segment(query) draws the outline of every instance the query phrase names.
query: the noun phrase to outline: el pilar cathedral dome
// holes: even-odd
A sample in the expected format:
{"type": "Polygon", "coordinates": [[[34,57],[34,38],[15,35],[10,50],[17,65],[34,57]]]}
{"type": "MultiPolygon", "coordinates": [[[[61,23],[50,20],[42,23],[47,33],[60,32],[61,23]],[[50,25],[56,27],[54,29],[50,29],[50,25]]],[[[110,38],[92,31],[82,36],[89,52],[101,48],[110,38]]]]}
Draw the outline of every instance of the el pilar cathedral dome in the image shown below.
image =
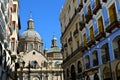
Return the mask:
{"type": "Polygon", "coordinates": [[[32,14],[31,14],[29,19],[27,23],[28,25],[27,29],[23,32],[20,39],[20,44],[19,42],[20,50],[19,48],[20,52],[28,52],[32,50],[37,50],[37,51],[42,53],[42,48],[43,44],[42,39],[40,35],[36,30],[35,32],[34,25],[34,20],[32,18],[32,14]]]}

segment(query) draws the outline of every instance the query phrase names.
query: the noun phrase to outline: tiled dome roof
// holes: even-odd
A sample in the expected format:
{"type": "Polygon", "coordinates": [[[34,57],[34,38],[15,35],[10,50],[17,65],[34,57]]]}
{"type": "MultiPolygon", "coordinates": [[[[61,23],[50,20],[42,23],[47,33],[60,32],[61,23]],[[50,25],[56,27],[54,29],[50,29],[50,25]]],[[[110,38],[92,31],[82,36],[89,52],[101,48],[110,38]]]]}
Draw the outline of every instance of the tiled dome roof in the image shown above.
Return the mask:
{"type": "Polygon", "coordinates": [[[24,31],[21,38],[24,38],[28,39],[26,38],[32,39],[36,39],[36,38],[40,40],[42,40],[41,37],[38,32],[37,32],[33,29],[29,29],[25,31],[24,31]]]}

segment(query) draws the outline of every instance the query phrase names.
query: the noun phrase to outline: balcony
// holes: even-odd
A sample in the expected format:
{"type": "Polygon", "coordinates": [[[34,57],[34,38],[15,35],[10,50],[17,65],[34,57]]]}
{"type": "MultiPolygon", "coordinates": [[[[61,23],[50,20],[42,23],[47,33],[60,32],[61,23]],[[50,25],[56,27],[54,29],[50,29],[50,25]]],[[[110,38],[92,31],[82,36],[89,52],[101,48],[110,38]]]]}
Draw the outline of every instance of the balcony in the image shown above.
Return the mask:
{"type": "Polygon", "coordinates": [[[100,39],[106,37],[106,36],[105,32],[101,32],[99,33],[95,36],[95,40],[98,41],[100,41],[100,39]]]}
{"type": "Polygon", "coordinates": [[[87,46],[84,46],[84,42],[82,42],[79,47],[80,51],[83,52],[86,50],[87,50],[87,46]]]}
{"type": "Polygon", "coordinates": [[[82,32],[82,30],[85,26],[85,22],[84,21],[81,21],[79,22],[80,28],[79,28],[82,32]]]}
{"type": "Polygon", "coordinates": [[[89,69],[90,67],[90,63],[86,63],[86,69],[89,69]]]}
{"type": "Polygon", "coordinates": [[[84,0],[84,3],[88,2],[86,1],[88,0],[84,0]]]}
{"type": "Polygon", "coordinates": [[[96,5],[94,9],[93,10],[93,14],[95,14],[99,11],[98,10],[102,8],[100,2],[100,0],[98,0],[96,3],[96,5]]]}
{"type": "Polygon", "coordinates": [[[80,12],[83,7],[83,5],[84,4],[80,3],[77,9],[78,12],[80,12]]]}
{"type": "Polygon", "coordinates": [[[117,19],[117,17],[115,13],[114,15],[110,16],[109,20],[110,19],[109,25],[106,27],[106,32],[107,32],[111,33],[113,29],[114,30],[116,28],[120,28],[120,23],[117,19]]]}
{"type": "Polygon", "coordinates": [[[65,64],[67,62],[77,54],[78,54],[81,49],[81,47],[78,47],[76,50],[71,53],[71,55],[69,55],[64,61],[63,59],[63,64],[65,64]]]}
{"type": "Polygon", "coordinates": [[[93,66],[97,66],[98,65],[98,61],[99,60],[95,59],[93,61],[93,66]]]}
{"type": "Polygon", "coordinates": [[[64,46],[65,49],[67,47],[67,43],[65,43],[64,46]]]}
{"type": "Polygon", "coordinates": [[[89,12],[85,15],[86,21],[87,24],[92,18],[92,14],[91,11],[89,12]]]}
{"type": "Polygon", "coordinates": [[[72,17],[73,18],[70,18],[69,22],[64,31],[62,34],[61,38],[64,36],[69,29],[68,29],[72,23],[78,13],[78,12],[75,8],[74,13],[72,17]]]}
{"type": "Polygon", "coordinates": [[[76,29],[73,34],[74,37],[76,38],[77,37],[79,32],[78,29],[76,29]]]}
{"type": "Polygon", "coordinates": [[[71,45],[72,40],[72,36],[68,39],[68,43],[70,43],[71,45]]]}
{"type": "Polygon", "coordinates": [[[93,39],[92,39],[87,42],[87,46],[90,47],[94,44],[95,44],[95,40],[93,39]]]}
{"type": "Polygon", "coordinates": [[[101,0],[106,3],[108,1],[106,0],[101,0]]]}

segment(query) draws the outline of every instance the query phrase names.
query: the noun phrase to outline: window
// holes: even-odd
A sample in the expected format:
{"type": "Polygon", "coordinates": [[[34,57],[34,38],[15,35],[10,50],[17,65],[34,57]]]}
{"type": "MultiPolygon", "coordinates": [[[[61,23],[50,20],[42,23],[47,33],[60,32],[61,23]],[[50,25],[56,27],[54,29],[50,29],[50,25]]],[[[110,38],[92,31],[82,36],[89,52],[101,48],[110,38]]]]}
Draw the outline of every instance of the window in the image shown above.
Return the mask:
{"type": "Polygon", "coordinates": [[[77,41],[77,49],[79,46],[79,41],[77,41]]]}
{"type": "Polygon", "coordinates": [[[26,44],[26,51],[27,49],[27,42],[26,44]]]}
{"type": "Polygon", "coordinates": [[[68,12],[69,14],[71,7],[71,6],[69,4],[68,12]]]}
{"type": "Polygon", "coordinates": [[[114,22],[116,18],[116,13],[115,8],[115,4],[114,4],[109,8],[109,12],[110,22],[114,22]]]}
{"type": "Polygon", "coordinates": [[[17,8],[16,4],[13,4],[13,12],[16,12],[16,6],[17,8]]]}
{"type": "Polygon", "coordinates": [[[71,54],[73,52],[73,48],[71,46],[71,54]]]}
{"type": "Polygon", "coordinates": [[[14,51],[14,42],[11,42],[11,50],[14,51]]]}
{"type": "Polygon", "coordinates": [[[90,36],[91,40],[94,40],[94,34],[93,25],[90,29],[90,36]]]}
{"type": "Polygon", "coordinates": [[[79,61],[77,65],[78,71],[78,73],[81,73],[82,71],[82,65],[80,61],[79,61]]]}
{"type": "Polygon", "coordinates": [[[69,69],[67,69],[67,77],[69,77],[69,69]]]}
{"type": "Polygon", "coordinates": [[[91,9],[89,4],[88,9],[88,13],[91,12],[91,9]]]}
{"type": "Polygon", "coordinates": [[[101,47],[101,49],[102,61],[104,63],[108,62],[110,59],[109,52],[108,43],[107,43],[105,44],[101,47]]]}
{"type": "Polygon", "coordinates": [[[101,16],[98,20],[98,24],[99,32],[103,32],[104,30],[103,25],[103,21],[101,16]]]}
{"type": "Polygon", "coordinates": [[[12,38],[11,45],[11,50],[14,51],[15,45],[15,40],[16,39],[12,38]]]}
{"type": "Polygon", "coordinates": [[[41,51],[41,47],[39,45],[39,51],[41,51]]]}
{"type": "Polygon", "coordinates": [[[30,44],[30,50],[34,49],[33,48],[33,44],[30,44]]]}
{"type": "Polygon", "coordinates": [[[35,55],[35,52],[33,52],[33,55],[35,55]]]}
{"type": "Polygon", "coordinates": [[[17,22],[13,21],[13,30],[15,30],[16,23],[17,22]]]}
{"type": "Polygon", "coordinates": [[[35,49],[38,50],[38,46],[36,42],[35,45],[35,49]]]}
{"type": "Polygon", "coordinates": [[[84,46],[88,45],[87,44],[86,34],[83,35],[84,42],[84,46]]]}
{"type": "Polygon", "coordinates": [[[82,16],[82,22],[86,21],[84,19],[84,13],[82,16]]]}
{"type": "Polygon", "coordinates": [[[86,33],[87,41],[89,41],[90,40],[90,36],[88,27],[86,27],[86,33]]]}

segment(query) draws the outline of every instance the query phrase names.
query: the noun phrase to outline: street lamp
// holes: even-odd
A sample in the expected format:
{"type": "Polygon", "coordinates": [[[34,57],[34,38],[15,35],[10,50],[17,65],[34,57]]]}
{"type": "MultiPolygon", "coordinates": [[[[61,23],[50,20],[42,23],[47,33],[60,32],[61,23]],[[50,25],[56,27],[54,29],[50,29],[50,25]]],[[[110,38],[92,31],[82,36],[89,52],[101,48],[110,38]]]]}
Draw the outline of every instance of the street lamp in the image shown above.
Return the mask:
{"type": "Polygon", "coordinates": [[[41,69],[40,77],[41,79],[42,80],[42,67],[40,67],[41,69]]]}
{"type": "Polygon", "coordinates": [[[44,63],[47,65],[45,65],[46,69],[46,80],[48,80],[48,75],[47,71],[48,63],[44,63]]]}
{"type": "Polygon", "coordinates": [[[23,70],[25,63],[22,59],[21,59],[19,63],[21,74],[21,78],[19,79],[23,80],[23,70]]]}
{"type": "Polygon", "coordinates": [[[30,62],[29,60],[28,67],[29,71],[28,72],[28,80],[30,80],[30,65],[31,67],[30,62]]]}

